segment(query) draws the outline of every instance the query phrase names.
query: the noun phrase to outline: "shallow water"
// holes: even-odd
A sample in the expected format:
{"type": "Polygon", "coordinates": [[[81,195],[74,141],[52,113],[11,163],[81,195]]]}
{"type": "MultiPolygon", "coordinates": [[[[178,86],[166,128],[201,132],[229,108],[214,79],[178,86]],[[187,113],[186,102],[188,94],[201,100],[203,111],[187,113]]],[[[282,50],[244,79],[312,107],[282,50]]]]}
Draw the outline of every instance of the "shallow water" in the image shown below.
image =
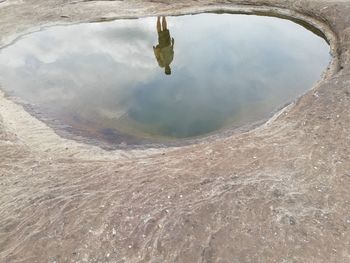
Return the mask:
{"type": "Polygon", "coordinates": [[[46,117],[68,126],[70,131],[87,137],[112,143],[138,144],[148,142],[165,142],[183,138],[191,138],[206,135],[223,129],[240,127],[263,119],[287,103],[293,100],[312,87],[326,68],[330,60],[329,47],[323,39],[291,21],[270,17],[224,14],[201,14],[193,16],[167,17],[167,26],[171,37],[162,31],[158,40],[157,18],[145,18],[134,20],[119,20],[111,22],[81,24],[69,26],[56,26],[26,36],[0,52],[0,83],[7,93],[19,98],[46,117]],[[164,64],[170,64],[171,74],[165,74],[164,64]]]}

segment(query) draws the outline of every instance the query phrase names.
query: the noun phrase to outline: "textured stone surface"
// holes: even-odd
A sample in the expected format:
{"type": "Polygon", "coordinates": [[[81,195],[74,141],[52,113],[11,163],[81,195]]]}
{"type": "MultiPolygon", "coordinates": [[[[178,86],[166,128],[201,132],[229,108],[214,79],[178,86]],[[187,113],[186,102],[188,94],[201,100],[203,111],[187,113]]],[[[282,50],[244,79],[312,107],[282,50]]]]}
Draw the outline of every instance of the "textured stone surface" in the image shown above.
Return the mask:
{"type": "Polygon", "coordinates": [[[318,1],[266,0],[236,1],[200,0],[196,1],[144,0],[117,1],[31,0],[0,0],[0,36],[2,45],[9,44],[18,36],[51,24],[106,20],[111,18],[166,14],[190,13],[209,9],[213,10],[245,8],[282,14],[304,19],[326,32],[332,44],[334,59],[333,64],[323,80],[305,95],[265,124],[248,132],[223,137],[187,147],[107,152],[97,147],[86,145],[59,137],[53,130],[31,116],[21,107],[0,94],[0,262],[9,262],[345,262],[350,262],[350,28],[350,1],[318,1]]]}

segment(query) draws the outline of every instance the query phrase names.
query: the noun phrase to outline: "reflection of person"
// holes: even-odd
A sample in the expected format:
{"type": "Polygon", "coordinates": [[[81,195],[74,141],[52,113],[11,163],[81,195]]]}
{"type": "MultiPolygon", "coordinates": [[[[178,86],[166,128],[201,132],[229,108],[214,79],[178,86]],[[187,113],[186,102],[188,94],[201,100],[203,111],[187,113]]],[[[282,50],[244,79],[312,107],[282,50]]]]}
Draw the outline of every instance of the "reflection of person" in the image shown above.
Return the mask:
{"type": "Polygon", "coordinates": [[[153,47],[154,53],[158,62],[158,63],[161,68],[165,68],[165,72],[166,76],[171,74],[171,70],[170,65],[173,59],[174,55],[174,39],[170,37],[170,33],[167,27],[166,17],[162,16],[162,23],[161,25],[160,17],[157,18],[157,24],[158,40],[159,44],[155,47],[154,45],[153,47]]]}

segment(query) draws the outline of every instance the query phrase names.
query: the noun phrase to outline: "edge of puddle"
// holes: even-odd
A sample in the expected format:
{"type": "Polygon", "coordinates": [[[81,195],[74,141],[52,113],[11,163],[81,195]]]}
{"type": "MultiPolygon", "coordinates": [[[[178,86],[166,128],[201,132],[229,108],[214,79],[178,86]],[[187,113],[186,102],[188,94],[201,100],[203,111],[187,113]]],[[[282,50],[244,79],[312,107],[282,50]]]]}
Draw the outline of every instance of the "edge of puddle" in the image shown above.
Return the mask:
{"type": "MultiPolygon", "coordinates": [[[[198,138],[181,139],[174,142],[158,144],[129,145],[125,146],[105,144],[100,141],[85,138],[54,128],[44,122],[17,99],[6,95],[0,88],[0,109],[4,109],[3,120],[6,129],[16,134],[18,139],[34,151],[46,155],[54,152],[56,158],[63,158],[72,157],[76,158],[102,160],[106,159],[143,157],[155,154],[159,154],[180,147],[190,147],[194,145],[209,143],[222,139],[245,133],[251,133],[266,127],[284,113],[286,114],[296,103],[297,101],[307,93],[313,90],[322,82],[327,80],[339,71],[339,65],[338,40],[336,35],[329,26],[323,20],[307,15],[287,9],[277,8],[265,6],[236,6],[219,5],[196,8],[184,8],[171,12],[160,14],[162,15],[171,16],[193,15],[203,13],[219,13],[267,16],[290,20],[302,26],[308,30],[322,38],[329,44],[331,59],[329,64],[322,74],[317,82],[295,100],[283,106],[270,114],[270,116],[257,122],[238,128],[227,128],[219,130],[212,134],[198,138]]],[[[6,44],[0,47],[2,49],[13,44],[29,34],[41,31],[54,26],[64,26],[85,23],[93,23],[111,21],[121,19],[134,19],[161,15],[156,13],[144,15],[125,17],[126,16],[105,17],[83,21],[68,23],[49,23],[39,27],[34,27],[27,31],[7,37],[6,44]]]]}

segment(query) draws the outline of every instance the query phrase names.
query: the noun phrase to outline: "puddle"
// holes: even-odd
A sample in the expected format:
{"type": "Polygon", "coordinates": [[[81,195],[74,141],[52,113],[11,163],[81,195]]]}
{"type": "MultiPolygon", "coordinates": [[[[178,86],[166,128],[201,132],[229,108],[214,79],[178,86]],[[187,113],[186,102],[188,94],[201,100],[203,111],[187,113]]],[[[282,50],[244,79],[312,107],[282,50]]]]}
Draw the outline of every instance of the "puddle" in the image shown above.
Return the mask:
{"type": "Polygon", "coordinates": [[[266,118],[273,112],[304,93],[318,80],[330,61],[329,48],[325,40],[292,21],[271,17],[224,14],[201,14],[192,16],[166,17],[166,26],[162,18],[157,26],[157,18],[148,18],[52,27],[26,36],[0,51],[0,83],[7,94],[18,98],[52,126],[91,139],[112,144],[123,144],[134,145],[148,143],[165,143],[208,135],[229,128],[238,128],[266,118]]]}

